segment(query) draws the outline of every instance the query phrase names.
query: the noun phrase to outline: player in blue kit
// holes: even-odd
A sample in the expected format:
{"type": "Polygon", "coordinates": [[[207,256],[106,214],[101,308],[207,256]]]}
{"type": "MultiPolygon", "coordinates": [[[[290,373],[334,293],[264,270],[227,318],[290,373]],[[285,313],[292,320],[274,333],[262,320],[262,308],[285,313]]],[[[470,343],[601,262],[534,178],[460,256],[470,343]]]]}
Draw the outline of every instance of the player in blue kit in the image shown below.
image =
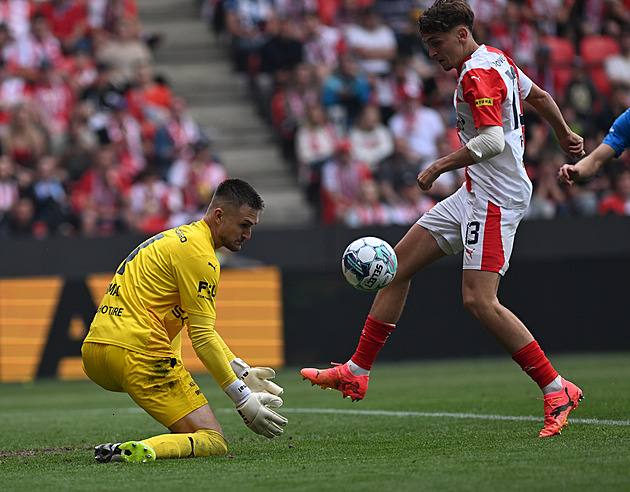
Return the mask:
{"type": "Polygon", "coordinates": [[[592,153],[585,157],[575,164],[566,164],[562,166],[558,172],[558,181],[563,184],[572,185],[574,181],[583,181],[592,178],[602,166],[614,158],[618,158],[624,151],[630,147],[630,107],[616,119],[605,138],[592,153]]]}

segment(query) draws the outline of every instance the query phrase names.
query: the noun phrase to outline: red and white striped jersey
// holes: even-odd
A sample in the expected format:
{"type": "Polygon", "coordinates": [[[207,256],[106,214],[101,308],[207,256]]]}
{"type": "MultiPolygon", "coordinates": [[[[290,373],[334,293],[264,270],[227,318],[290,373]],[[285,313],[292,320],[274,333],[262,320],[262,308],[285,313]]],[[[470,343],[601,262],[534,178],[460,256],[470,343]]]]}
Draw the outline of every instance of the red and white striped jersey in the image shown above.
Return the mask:
{"type": "Polygon", "coordinates": [[[505,139],[505,148],[499,155],[466,168],[466,184],[467,189],[499,206],[509,208],[528,206],[531,197],[532,185],[526,173],[523,162],[524,146],[524,133],[522,101],[529,93],[532,87],[532,81],[500,50],[482,44],[458,69],[458,84],[455,92],[454,101],[457,114],[457,124],[460,141],[464,145],[478,134],[477,129],[482,126],[502,126],[505,139]]]}

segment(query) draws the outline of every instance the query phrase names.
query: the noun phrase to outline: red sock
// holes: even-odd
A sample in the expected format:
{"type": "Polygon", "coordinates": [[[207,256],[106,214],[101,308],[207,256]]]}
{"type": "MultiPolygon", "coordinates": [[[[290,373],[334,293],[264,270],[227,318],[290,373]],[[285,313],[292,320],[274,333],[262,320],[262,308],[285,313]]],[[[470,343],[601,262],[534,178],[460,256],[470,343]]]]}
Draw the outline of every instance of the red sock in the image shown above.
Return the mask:
{"type": "Polygon", "coordinates": [[[536,341],[532,341],[513,355],[513,360],[542,388],[551,383],[558,375],[553,367],[536,341]]]}
{"type": "Polygon", "coordinates": [[[380,350],[384,345],[388,337],[396,325],[389,324],[380,322],[368,315],[355,353],[351,359],[357,365],[367,370],[370,370],[380,350]]]}

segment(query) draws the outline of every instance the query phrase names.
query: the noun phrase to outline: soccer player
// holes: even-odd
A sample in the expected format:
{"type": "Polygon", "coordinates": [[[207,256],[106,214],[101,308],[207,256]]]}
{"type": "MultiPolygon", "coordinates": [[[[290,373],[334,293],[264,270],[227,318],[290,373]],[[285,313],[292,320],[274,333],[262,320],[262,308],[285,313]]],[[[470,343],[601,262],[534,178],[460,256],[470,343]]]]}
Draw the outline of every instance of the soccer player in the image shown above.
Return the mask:
{"type": "Polygon", "coordinates": [[[575,164],[564,164],[558,172],[558,181],[563,184],[572,185],[574,181],[580,181],[587,180],[593,177],[602,166],[614,158],[618,158],[626,149],[630,147],[630,107],[616,119],[603,141],[587,156],[575,164]]]}
{"type": "Polygon", "coordinates": [[[220,272],[220,265],[215,252],[220,246],[236,253],[250,237],[264,204],[260,196],[247,182],[237,179],[228,179],[220,183],[202,220],[157,234],[141,244],[120,264],[98,309],[82,347],[83,369],[90,379],[109,391],[125,392],[152,417],[169,429],[171,433],[136,441],[101,444],[95,448],[95,457],[98,462],[121,461],[152,461],[158,458],[178,458],[226,454],[227,446],[221,427],[204,396],[181,361],[181,331],[186,327],[197,355],[219,385],[232,400],[245,423],[252,431],[270,438],[281,435],[288,420],[268,407],[280,407],[282,388],[267,379],[276,375],[271,368],[252,368],[231,352],[214,328],[216,314],[215,303],[220,272]]]}
{"type": "Polygon", "coordinates": [[[474,13],[465,0],[438,0],[419,17],[419,30],[432,58],[446,70],[457,70],[457,86],[453,101],[456,107],[458,131],[463,147],[435,161],[416,177],[421,189],[428,190],[440,175],[448,171],[465,168],[465,181],[460,189],[439,203],[417,221],[397,245],[398,269],[393,282],[377,293],[361,334],[355,354],[346,363],[323,370],[304,368],[301,372],[304,378],[324,388],[333,388],[357,401],[365,396],[373,362],[401,315],[412,277],[439,258],[464,250],[462,291],[464,307],[501,345],[542,390],[544,397],[545,423],[539,436],[549,436],[560,432],[570,411],[577,407],[583,395],[577,386],[559,376],[530,332],[516,316],[499,302],[497,294],[500,279],[508,268],[516,230],[529,204],[532,188],[523,165],[523,98],[552,126],[562,148],[572,156],[583,156],[583,139],[569,129],[558,107],[549,94],[537,86],[503,52],[491,47],[477,44],[473,37],[474,13]]]}

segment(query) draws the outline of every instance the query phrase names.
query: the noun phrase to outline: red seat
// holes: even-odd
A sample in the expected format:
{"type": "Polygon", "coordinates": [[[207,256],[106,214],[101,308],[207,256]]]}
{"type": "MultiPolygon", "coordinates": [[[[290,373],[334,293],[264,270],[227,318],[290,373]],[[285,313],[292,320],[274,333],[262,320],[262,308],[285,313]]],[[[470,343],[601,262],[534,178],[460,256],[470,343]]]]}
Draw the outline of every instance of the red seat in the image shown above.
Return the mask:
{"type": "Polygon", "coordinates": [[[543,36],[540,41],[541,44],[547,46],[550,50],[550,60],[554,77],[554,89],[556,94],[560,94],[565,90],[573,75],[572,68],[576,53],[572,42],[567,39],[555,36],[543,36]]]}
{"type": "Polygon", "coordinates": [[[610,56],[620,52],[620,48],[618,40],[610,36],[602,35],[595,35],[585,37],[580,41],[579,48],[580,55],[582,58],[597,90],[607,96],[611,94],[611,86],[610,81],[603,67],[604,60],[610,56]]]}

